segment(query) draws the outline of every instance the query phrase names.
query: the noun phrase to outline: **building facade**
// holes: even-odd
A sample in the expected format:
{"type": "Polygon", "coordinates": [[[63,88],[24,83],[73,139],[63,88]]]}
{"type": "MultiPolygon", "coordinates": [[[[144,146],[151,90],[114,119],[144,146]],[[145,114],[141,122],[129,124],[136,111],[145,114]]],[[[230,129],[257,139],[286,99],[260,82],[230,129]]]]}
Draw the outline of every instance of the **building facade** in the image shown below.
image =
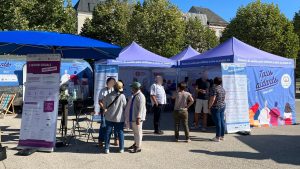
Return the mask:
{"type": "MultiPolygon", "coordinates": [[[[222,35],[222,33],[228,24],[225,20],[215,13],[209,9],[207,8],[192,6],[188,12],[189,13],[183,14],[183,15],[185,19],[192,18],[197,18],[201,21],[202,25],[207,26],[212,30],[215,31],[217,37],[220,38],[222,35]]],[[[92,13],[95,7],[100,3],[102,3],[106,1],[104,0],[78,0],[78,1],[74,7],[77,12],[77,21],[78,25],[77,28],[77,32],[79,35],[81,31],[83,26],[86,19],[92,19],[92,13]]]]}
{"type": "Polygon", "coordinates": [[[184,14],[186,19],[191,18],[198,18],[204,26],[208,26],[211,30],[215,31],[216,36],[219,38],[222,36],[222,32],[224,31],[228,24],[228,22],[226,21],[221,17],[209,9],[207,8],[192,6],[188,12],[188,13],[184,14]]]}
{"type": "Polygon", "coordinates": [[[92,13],[95,7],[100,3],[102,3],[106,1],[104,0],[78,0],[78,1],[74,7],[77,13],[77,32],[79,35],[81,31],[83,26],[86,19],[92,19],[92,13]]]}

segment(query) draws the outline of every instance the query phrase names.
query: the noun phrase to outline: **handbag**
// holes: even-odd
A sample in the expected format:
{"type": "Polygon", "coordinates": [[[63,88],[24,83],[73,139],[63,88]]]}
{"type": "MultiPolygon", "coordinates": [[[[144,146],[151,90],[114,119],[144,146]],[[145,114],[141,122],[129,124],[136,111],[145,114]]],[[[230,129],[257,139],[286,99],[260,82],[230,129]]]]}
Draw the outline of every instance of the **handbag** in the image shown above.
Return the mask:
{"type": "Polygon", "coordinates": [[[7,157],[6,151],[7,147],[2,147],[1,142],[0,145],[0,161],[2,161],[6,159],[7,157]]]}

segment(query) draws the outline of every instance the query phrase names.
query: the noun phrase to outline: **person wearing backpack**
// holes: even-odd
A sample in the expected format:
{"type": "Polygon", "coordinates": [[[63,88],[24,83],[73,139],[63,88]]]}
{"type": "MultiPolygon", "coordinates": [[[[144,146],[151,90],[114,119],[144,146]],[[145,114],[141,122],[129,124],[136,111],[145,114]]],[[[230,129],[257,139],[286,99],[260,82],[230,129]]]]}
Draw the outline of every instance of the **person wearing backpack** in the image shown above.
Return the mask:
{"type": "Polygon", "coordinates": [[[127,103],[125,95],[123,93],[123,86],[124,86],[122,82],[118,81],[114,87],[114,91],[109,94],[104,98],[103,102],[104,112],[106,120],[106,126],[105,147],[105,153],[108,154],[109,152],[110,144],[110,140],[113,128],[117,134],[119,139],[119,152],[122,153],[124,152],[124,131],[123,133],[125,117],[124,111],[127,103]]]}
{"type": "Polygon", "coordinates": [[[175,140],[177,143],[179,139],[179,135],[180,123],[182,121],[185,133],[186,140],[185,140],[187,143],[191,141],[189,137],[188,117],[188,110],[191,105],[193,105],[194,101],[194,100],[191,94],[190,93],[185,91],[187,87],[187,84],[183,82],[182,82],[178,84],[178,91],[175,96],[175,103],[174,110],[173,114],[175,123],[175,140]]]}

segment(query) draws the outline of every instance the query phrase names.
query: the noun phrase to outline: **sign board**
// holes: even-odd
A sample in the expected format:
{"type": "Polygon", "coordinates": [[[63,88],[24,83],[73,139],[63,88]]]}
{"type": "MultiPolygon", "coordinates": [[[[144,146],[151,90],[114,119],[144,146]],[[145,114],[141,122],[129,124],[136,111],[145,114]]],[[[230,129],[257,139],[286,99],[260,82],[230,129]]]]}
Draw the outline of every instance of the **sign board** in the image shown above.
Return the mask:
{"type": "Polygon", "coordinates": [[[226,106],[225,113],[226,125],[227,133],[233,133],[241,131],[250,131],[249,115],[248,111],[249,107],[248,100],[248,91],[247,82],[248,84],[246,66],[245,64],[227,63],[221,63],[222,70],[222,74],[223,86],[226,92],[226,100],[225,98],[226,106]]]}
{"type": "Polygon", "coordinates": [[[253,121],[253,126],[261,126],[263,127],[274,126],[291,125],[296,123],[295,93],[295,88],[294,69],[290,68],[284,68],[262,67],[249,67],[247,68],[249,83],[248,89],[249,93],[249,104],[250,106],[249,113],[252,113],[250,121],[253,121]]]}
{"type": "Polygon", "coordinates": [[[119,67],[115,65],[104,65],[96,63],[95,64],[95,68],[94,72],[95,72],[94,78],[95,76],[94,87],[94,102],[95,112],[97,112],[97,114],[100,110],[100,107],[98,101],[100,91],[105,87],[106,87],[106,80],[110,77],[114,78],[118,81],[118,77],[119,67]]]}
{"type": "Polygon", "coordinates": [[[40,151],[53,151],[55,145],[56,137],[56,129],[58,109],[59,96],[60,74],[60,55],[56,55],[52,54],[49,55],[43,54],[39,55],[27,55],[27,71],[25,89],[25,93],[23,107],[22,119],[19,143],[17,148],[35,148],[40,151]]]}

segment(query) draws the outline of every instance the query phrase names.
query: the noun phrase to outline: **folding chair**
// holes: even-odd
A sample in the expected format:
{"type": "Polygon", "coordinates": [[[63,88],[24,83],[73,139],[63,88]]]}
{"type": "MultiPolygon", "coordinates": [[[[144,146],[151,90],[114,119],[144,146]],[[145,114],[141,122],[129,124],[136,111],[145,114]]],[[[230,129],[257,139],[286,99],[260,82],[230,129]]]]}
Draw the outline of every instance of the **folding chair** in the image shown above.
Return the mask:
{"type": "Polygon", "coordinates": [[[95,142],[96,142],[94,138],[93,133],[96,133],[94,128],[93,127],[93,123],[95,122],[99,122],[98,118],[94,118],[97,117],[91,113],[95,110],[94,109],[93,107],[85,107],[87,108],[82,108],[76,118],[76,119],[71,120],[73,121],[72,131],[71,129],[71,135],[76,138],[76,131],[80,134],[77,136],[81,136],[80,131],[80,130],[82,127],[80,125],[81,122],[85,122],[87,127],[85,130],[85,134],[84,135],[88,137],[87,139],[87,143],[90,139],[90,138],[95,142]]]}
{"type": "Polygon", "coordinates": [[[4,93],[1,95],[0,102],[0,114],[3,114],[4,117],[6,114],[15,114],[14,107],[14,100],[16,96],[16,94],[10,94],[4,93]]]}

